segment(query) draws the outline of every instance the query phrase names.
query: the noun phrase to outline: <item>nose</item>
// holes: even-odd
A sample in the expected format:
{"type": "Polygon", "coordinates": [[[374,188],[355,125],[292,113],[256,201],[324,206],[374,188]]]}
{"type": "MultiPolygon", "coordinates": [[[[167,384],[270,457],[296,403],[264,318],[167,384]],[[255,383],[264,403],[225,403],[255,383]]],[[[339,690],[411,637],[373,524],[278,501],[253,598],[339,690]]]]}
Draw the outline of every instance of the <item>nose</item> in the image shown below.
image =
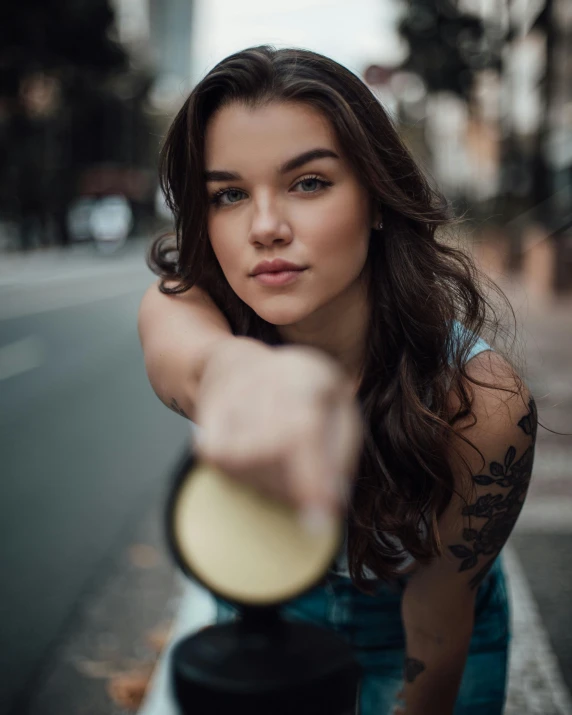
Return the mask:
{"type": "Polygon", "coordinates": [[[286,244],[292,241],[292,232],[289,223],[279,210],[275,202],[270,200],[258,203],[253,206],[253,214],[249,237],[249,243],[261,245],[286,244]]]}

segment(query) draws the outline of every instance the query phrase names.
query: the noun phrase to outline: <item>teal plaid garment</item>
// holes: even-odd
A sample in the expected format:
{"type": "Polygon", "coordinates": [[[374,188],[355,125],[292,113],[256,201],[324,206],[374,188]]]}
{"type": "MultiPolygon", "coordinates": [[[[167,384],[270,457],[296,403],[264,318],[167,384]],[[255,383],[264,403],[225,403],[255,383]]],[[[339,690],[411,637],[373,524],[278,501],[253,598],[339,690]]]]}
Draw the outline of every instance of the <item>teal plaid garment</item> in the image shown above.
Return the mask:
{"type": "MultiPolygon", "coordinates": [[[[396,585],[379,584],[374,595],[369,596],[359,592],[348,578],[330,574],[321,585],[284,605],[281,613],[286,619],[307,621],[334,631],[350,644],[363,670],[359,701],[359,715],[391,715],[398,703],[397,696],[403,684],[403,667],[405,655],[405,636],[400,613],[401,598],[407,577],[402,577],[396,585]]],[[[508,599],[501,559],[497,558],[493,567],[478,589],[475,604],[475,622],[468,655],[455,710],[455,715],[501,715],[505,704],[508,654],[510,636],[508,599]]],[[[217,622],[222,623],[234,620],[237,611],[228,603],[217,600],[217,622]]]]}

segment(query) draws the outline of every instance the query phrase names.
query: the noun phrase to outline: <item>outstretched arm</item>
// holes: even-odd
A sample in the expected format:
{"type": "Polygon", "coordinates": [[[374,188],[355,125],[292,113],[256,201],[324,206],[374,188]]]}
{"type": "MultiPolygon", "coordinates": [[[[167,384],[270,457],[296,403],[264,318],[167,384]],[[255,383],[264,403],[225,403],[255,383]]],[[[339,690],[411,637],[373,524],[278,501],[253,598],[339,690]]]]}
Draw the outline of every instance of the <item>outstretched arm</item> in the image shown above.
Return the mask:
{"type": "Polygon", "coordinates": [[[196,397],[203,371],[210,355],[217,349],[239,349],[246,340],[233,337],[227,321],[206,292],[197,287],[178,295],[167,295],[160,292],[157,281],[148,288],[141,302],[138,318],[139,335],[143,350],[147,374],[154,391],[165,405],[182,416],[194,420],[196,397]]]}
{"type": "Polygon", "coordinates": [[[145,295],[139,312],[139,331],[149,379],[156,393],[167,406],[201,426],[201,439],[195,446],[198,456],[225,471],[228,475],[309,513],[308,520],[317,524],[324,521],[323,516],[345,508],[345,497],[357,466],[361,441],[361,416],[353,395],[353,386],[335,360],[317,349],[294,345],[271,347],[258,340],[233,335],[227,322],[208,295],[196,287],[180,296],[163,295],[154,284],[145,295]]]}
{"type": "MultiPolygon", "coordinates": [[[[485,464],[478,453],[459,439],[451,447],[450,462],[457,477],[457,489],[465,498],[455,495],[439,522],[443,553],[428,566],[421,566],[408,581],[402,601],[402,615],[406,632],[407,656],[404,672],[404,705],[395,715],[452,715],[465,664],[473,628],[473,618],[476,593],[510,534],[524,503],[532,471],[537,421],[535,402],[525,386],[515,395],[501,390],[474,386],[474,409],[477,421],[474,425],[469,421],[462,434],[482,452],[485,464]]],[[[467,367],[469,374],[484,382],[495,380],[503,387],[518,389],[518,379],[503,358],[492,352],[486,352],[474,358],[467,367]]]]}

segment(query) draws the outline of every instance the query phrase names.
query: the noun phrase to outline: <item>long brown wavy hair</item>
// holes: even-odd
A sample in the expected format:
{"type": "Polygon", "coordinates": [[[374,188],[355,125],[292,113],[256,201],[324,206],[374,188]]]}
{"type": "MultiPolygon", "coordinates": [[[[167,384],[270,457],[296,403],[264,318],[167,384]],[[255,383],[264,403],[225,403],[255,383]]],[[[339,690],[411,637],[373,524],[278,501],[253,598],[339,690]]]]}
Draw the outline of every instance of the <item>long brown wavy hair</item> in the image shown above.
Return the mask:
{"type": "Polygon", "coordinates": [[[321,112],[331,123],[342,150],[383,215],[383,231],[371,231],[368,256],[369,294],[372,311],[366,359],[358,395],[364,422],[364,444],[348,516],[348,560],[351,578],[362,591],[370,592],[363,569],[365,565],[383,580],[394,578],[404,554],[395,537],[416,560],[425,564],[442,551],[436,522],[456,490],[447,452],[456,421],[471,416],[473,393],[468,383],[479,384],[465,373],[464,363],[476,340],[486,330],[489,344],[505,328],[480,284],[489,283],[511,308],[503,292],[479,272],[469,255],[436,232],[452,222],[446,201],[421,173],[381,104],[357,76],[331,59],[309,51],[261,46],[238,52],[220,62],[197,84],[171,124],[160,157],[160,183],[175,219],[175,234],[158,237],[151,247],[148,262],[153,271],[161,277],[160,288],[165,294],[181,293],[196,285],[207,292],[227,319],[235,335],[254,337],[272,345],[282,343],[276,327],[262,319],[231,290],[211,247],[207,229],[208,198],[204,176],[204,136],[210,118],[222,106],[235,101],[256,107],[271,101],[304,103],[321,112]],[[453,417],[447,412],[446,397],[452,386],[458,394],[461,406],[453,417]],[[451,329],[455,319],[468,329],[455,335],[451,329]]]}

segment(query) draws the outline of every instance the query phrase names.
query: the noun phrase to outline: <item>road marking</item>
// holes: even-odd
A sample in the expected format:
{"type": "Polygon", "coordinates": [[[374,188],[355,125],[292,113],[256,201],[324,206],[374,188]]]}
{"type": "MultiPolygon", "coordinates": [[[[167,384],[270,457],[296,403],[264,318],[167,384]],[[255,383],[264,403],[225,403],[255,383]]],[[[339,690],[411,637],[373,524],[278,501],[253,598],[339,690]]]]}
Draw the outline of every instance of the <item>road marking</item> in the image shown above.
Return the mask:
{"type": "Polygon", "coordinates": [[[178,610],[169,643],[160,656],[143,703],[137,715],[176,715],[178,708],[174,699],[171,683],[170,667],[172,651],[175,645],[182,637],[190,635],[203,627],[210,625],[215,621],[216,613],[215,601],[207,591],[194,582],[184,578],[179,574],[179,581],[182,593],[180,598],[178,610]]]}
{"type": "Polygon", "coordinates": [[[50,270],[50,266],[38,266],[35,271],[24,272],[11,276],[0,278],[0,288],[23,289],[27,291],[37,288],[42,288],[47,284],[58,284],[68,281],[74,281],[133,273],[141,273],[146,269],[142,258],[134,264],[104,265],[98,265],[68,269],[63,271],[56,266],[56,270],[50,270]]]}
{"type": "Polygon", "coordinates": [[[509,596],[511,603],[513,637],[512,642],[508,686],[508,696],[505,715],[572,715],[572,700],[561,675],[557,659],[551,648],[548,635],[543,625],[539,611],[516,553],[509,544],[503,550],[503,561],[508,578],[509,596]]]}
{"type": "Polygon", "coordinates": [[[75,245],[64,249],[55,247],[41,252],[3,254],[0,264],[0,287],[23,287],[29,290],[39,283],[61,282],[67,280],[73,280],[77,277],[88,278],[110,272],[132,271],[146,268],[146,256],[149,246],[148,239],[138,238],[130,240],[130,245],[125,250],[111,256],[103,256],[90,246],[75,245]]]}
{"type": "Polygon", "coordinates": [[[0,381],[5,380],[37,368],[45,362],[46,348],[44,341],[37,336],[32,335],[4,346],[0,347],[0,381]]]}

